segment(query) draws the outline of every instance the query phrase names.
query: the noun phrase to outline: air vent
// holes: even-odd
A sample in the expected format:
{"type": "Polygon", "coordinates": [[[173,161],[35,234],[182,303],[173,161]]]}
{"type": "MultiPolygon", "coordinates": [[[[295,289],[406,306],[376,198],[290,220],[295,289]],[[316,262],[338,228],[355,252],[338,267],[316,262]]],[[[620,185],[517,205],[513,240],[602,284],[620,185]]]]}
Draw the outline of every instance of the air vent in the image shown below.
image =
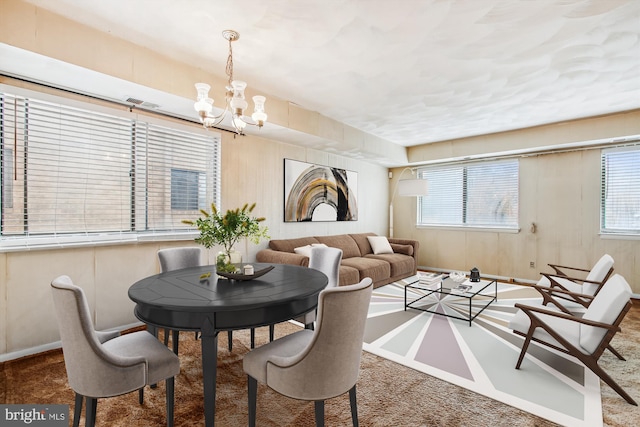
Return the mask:
{"type": "Polygon", "coordinates": [[[140,107],[151,109],[155,109],[159,108],[159,105],[157,104],[141,100],[136,98],[130,97],[129,97],[125,99],[125,102],[133,104],[140,107]]]}

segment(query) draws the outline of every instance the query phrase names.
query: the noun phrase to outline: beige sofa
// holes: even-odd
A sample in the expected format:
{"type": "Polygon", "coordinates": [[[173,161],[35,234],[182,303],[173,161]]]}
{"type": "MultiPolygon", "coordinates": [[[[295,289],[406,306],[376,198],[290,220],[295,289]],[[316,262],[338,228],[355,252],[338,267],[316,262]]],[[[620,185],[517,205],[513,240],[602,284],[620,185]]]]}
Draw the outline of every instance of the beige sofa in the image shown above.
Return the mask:
{"type": "Polygon", "coordinates": [[[375,288],[416,274],[419,244],[416,240],[389,238],[388,241],[394,253],[375,254],[367,236],[377,236],[373,233],[362,233],[360,234],[344,234],[340,235],[307,237],[277,240],[271,240],[268,248],[257,252],[257,262],[308,266],[309,259],[304,248],[316,244],[321,244],[342,249],[343,255],[340,270],[339,285],[347,285],[357,283],[365,277],[371,277],[375,288]]]}

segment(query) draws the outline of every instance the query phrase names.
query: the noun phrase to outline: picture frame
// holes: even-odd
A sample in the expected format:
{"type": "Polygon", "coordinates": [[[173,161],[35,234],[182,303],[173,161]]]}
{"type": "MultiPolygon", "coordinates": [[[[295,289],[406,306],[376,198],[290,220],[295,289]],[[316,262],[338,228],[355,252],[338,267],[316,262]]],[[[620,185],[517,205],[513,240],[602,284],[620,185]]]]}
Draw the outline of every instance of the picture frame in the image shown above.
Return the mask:
{"type": "Polygon", "coordinates": [[[358,217],[357,202],[357,172],[335,167],[320,165],[284,158],[284,222],[353,221],[357,221],[358,217]]]}

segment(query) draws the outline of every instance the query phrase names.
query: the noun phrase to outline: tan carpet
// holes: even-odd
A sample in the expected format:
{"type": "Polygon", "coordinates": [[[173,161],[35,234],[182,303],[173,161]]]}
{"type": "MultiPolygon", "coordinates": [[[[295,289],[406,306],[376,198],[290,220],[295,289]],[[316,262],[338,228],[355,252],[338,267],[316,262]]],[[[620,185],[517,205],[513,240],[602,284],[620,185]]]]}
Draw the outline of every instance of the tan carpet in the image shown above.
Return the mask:
{"type": "MultiPolygon", "coordinates": [[[[357,386],[360,424],[365,426],[550,426],[554,424],[506,405],[368,353],[363,352],[361,375],[357,386]]],[[[63,358],[59,350],[4,363],[0,367],[0,403],[69,404],[72,411],[74,396],[67,384],[63,358]]],[[[236,331],[234,335],[234,352],[228,352],[226,334],[220,334],[219,347],[216,426],[242,426],[247,424],[246,378],[242,370],[242,355],[248,351],[249,339],[248,331],[236,331]]],[[[176,379],[176,426],[204,425],[201,376],[200,341],[195,341],[193,333],[180,333],[181,374],[176,379]]],[[[158,389],[145,389],[145,402],[142,406],[137,403],[137,393],[98,401],[98,425],[136,427],[161,426],[165,424],[164,387],[163,382],[158,389]]],[[[615,338],[613,344],[629,361],[621,362],[607,352],[601,359],[601,364],[636,400],[640,400],[640,355],[637,350],[640,339],[640,302],[636,304],[623,323],[623,332],[615,338]]],[[[258,426],[290,426],[301,427],[314,425],[313,403],[294,400],[280,395],[261,385],[258,390],[258,426]]],[[[628,404],[604,383],[602,387],[604,421],[607,426],[622,426],[640,425],[640,409],[628,404]]],[[[326,426],[351,426],[348,394],[326,402],[326,426]]],[[[299,329],[293,324],[279,324],[276,328],[277,337],[299,329]]],[[[259,328],[257,332],[257,345],[268,341],[268,328],[259,328]]]]}

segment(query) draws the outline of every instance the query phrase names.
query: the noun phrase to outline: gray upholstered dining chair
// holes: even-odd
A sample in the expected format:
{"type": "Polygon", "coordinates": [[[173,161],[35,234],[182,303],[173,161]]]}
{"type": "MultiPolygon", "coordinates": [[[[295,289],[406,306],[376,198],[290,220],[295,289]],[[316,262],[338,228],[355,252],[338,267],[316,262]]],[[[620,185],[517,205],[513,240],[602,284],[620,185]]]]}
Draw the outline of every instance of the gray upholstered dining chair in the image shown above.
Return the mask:
{"type": "MultiPolygon", "coordinates": [[[[311,255],[309,259],[309,267],[320,271],[328,277],[328,283],[325,289],[336,287],[339,285],[339,270],[343,252],[341,249],[330,247],[313,247],[311,250],[311,255]]],[[[313,325],[316,319],[316,309],[304,315],[303,323],[310,326],[313,330],[313,325]]]]}
{"type": "Polygon", "coordinates": [[[148,332],[142,331],[121,335],[117,332],[108,333],[95,331],[90,312],[84,293],[80,287],[74,285],[69,276],[60,276],[53,280],[51,284],[55,309],[58,321],[69,385],[75,391],[74,427],[78,426],[83,403],[86,397],[86,426],[94,427],[98,398],[112,397],[138,390],[140,403],[142,404],[144,386],[155,384],[162,380],[166,380],[166,410],[167,426],[173,426],[174,410],[174,376],[180,372],[180,362],[177,356],[148,332]]]}
{"type": "Polygon", "coordinates": [[[365,324],[373,286],[371,278],[366,278],[357,284],[326,289],[320,292],[317,315],[317,326],[314,331],[305,329],[283,337],[249,352],[243,359],[243,367],[248,376],[249,427],[255,426],[256,418],[257,386],[258,381],[286,396],[303,400],[315,401],[315,418],[317,426],[324,426],[324,400],[349,392],[353,425],[358,426],[356,395],[356,384],[359,373],[365,324]]]}
{"type": "MultiPolygon", "coordinates": [[[[202,265],[202,249],[199,247],[179,247],[175,248],[162,249],[157,252],[162,272],[170,271],[185,268],[194,267],[202,265]]],[[[169,333],[172,334],[173,351],[178,355],[179,337],[179,331],[175,330],[165,330],[164,337],[165,346],[168,344],[169,333]]],[[[228,331],[228,349],[232,352],[232,331],[228,331]]],[[[254,329],[251,329],[252,349],[255,335],[254,329]]],[[[198,332],[196,332],[195,337],[198,338],[198,332]]]]}

